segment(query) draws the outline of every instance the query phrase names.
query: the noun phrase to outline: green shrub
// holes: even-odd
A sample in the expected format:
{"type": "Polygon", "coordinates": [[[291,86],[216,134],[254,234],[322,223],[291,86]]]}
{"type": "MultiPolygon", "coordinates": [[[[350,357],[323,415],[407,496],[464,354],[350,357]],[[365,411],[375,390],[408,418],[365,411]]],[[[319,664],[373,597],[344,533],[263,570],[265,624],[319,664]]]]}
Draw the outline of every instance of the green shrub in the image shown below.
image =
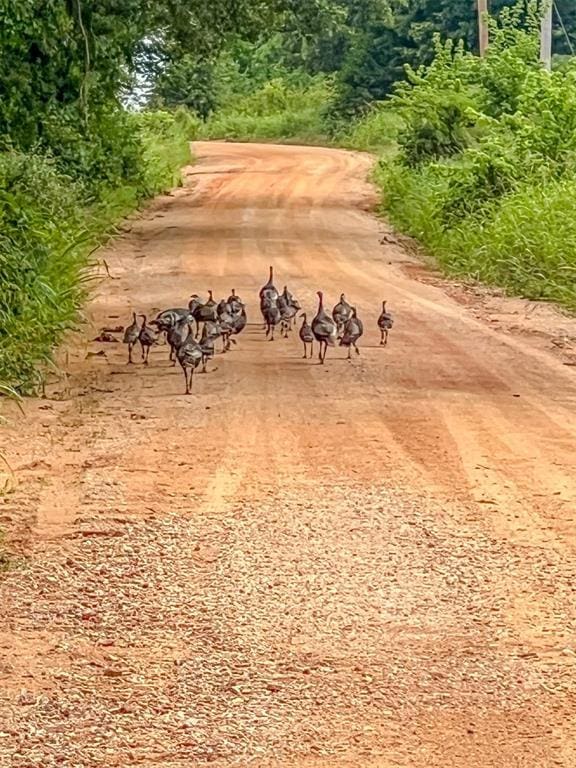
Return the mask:
{"type": "Polygon", "coordinates": [[[130,116],[138,128],[138,132],[142,145],[142,170],[139,191],[148,197],[175,186],[180,180],[180,169],[190,161],[190,143],[197,135],[201,125],[200,120],[183,107],[173,113],[165,111],[154,111],[138,113],[130,116]]]}
{"type": "Polygon", "coordinates": [[[213,114],[203,125],[200,130],[200,137],[211,139],[262,140],[284,139],[317,140],[325,134],[326,130],[323,117],[323,110],[331,95],[331,82],[327,79],[322,77],[306,78],[306,83],[295,84],[279,79],[271,80],[253,92],[240,95],[230,100],[224,107],[213,114]]]}
{"type": "Polygon", "coordinates": [[[464,220],[459,227],[446,233],[446,238],[441,249],[441,260],[450,271],[503,287],[512,293],[519,293],[529,298],[556,301],[576,312],[576,178],[549,181],[544,185],[529,183],[507,196],[480,222],[470,219],[464,220]]]}
{"type": "Polygon", "coordinates": [[[538,25],[529,13],[527,26],[518,27],[518,11],[510,11],[500,28],[493,27],[489,53],[483,60],[466,53],[461,46],[438,45],[435,61],[428,67],[409,73],[408,81],[399,86],[391,104],[400,112],[405,126],[399,137],[399,149],[395,158],[381,163],[375,177],[382,188],[385,209],[397,228],[418,239],[448,272],[495,284],[526,297],[558,301],[576,310],[576,65],[569,65],[549,74],[538,65],[538,25]]]}
{"type": "Polygon", "coordinates": [[[81,244],[85,236],[79,202],[83,199],[84,190],[69,177],[64,176],[53,161],[43,156],[19,153],[5,153],[0,159],[0,381],[29,390],[37,380],[36,364],[49,361],[53,347],[74,324],[77,310],[84,298],[86,286],[81,244]]]}
{"type": "Polygon", "coordinates": [[[359,150],[379,152],[388,152],[395,148],[403,123],[399,114],[384,103],[378,103],[373,106],[357,120],[337,126],[334,132],[334,137],[337,143],[343,146],[359,150]]]}

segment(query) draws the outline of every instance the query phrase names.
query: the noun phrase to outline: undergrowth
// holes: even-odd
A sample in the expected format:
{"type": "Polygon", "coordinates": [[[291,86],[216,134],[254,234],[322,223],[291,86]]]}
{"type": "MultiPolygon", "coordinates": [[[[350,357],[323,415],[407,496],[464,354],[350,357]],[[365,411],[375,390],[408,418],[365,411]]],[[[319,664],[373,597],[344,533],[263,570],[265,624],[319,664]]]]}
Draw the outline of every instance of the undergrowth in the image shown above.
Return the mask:
{"type": "Polygon", "coordinates": [[[510,293],[533,299],[554,301],[573,311],[576,305],[576,62],[550,73],[540,67],[538,59],[538,19],[520,25],[512,10],[499,27],[492,25],[490,51],[484,60],[465,52],[462,47],[438,43],[436,57],[430,66],[410,74],[408,82],[399,86],[391,102],[405,123],[399,135],[397,155],[381,160],[375,177],[383,195],[383,209],[398,229],[418,239],[447,272],[500,286],[510,293]]]}
{"type": "Polygon", "coordinates": [[[25,393],[35,390],[58,345],[66,333],[77,326],[80,310],[90,287],[89,253],[103,240],[113,224],[137,206],[141,200],[172,187],[177,180],[179,169],[189,160],[189,143],[197,124],[186,112],[180,111],[174,115],[163,113],[126,114],[126,119],[137,160],[123,182],[108,183],[102,176],[93,182],[59,157],[39,152],[5,151],[0,157],[0,385],[25,393]]]}
{"type": "Polygon", "coordinates": [[[210,116],[199,128],[198,137],[208,139],[228,139],[240,141],[261,141],[284,140],[319,143],[327,140],[326,126],[324,120],[323,109],[331,97],[331,83],[326,77],[316,77],[303,84],[294,84],[278,78],[270,81],[252,92],[240,94],[229,99],[226,104],[210,116]]]}
{"type": "Polygon", "coordinates": [[[375,104],[360,117],[350,122],[338,122],[332,129],[332,136],[334,143],[346,148],[370,152],[381,155],[393,155],[396,149],[398,136],[403,126],[403,121],[398,112],[391,109],[386,103],[382,102],[375,104]]]}

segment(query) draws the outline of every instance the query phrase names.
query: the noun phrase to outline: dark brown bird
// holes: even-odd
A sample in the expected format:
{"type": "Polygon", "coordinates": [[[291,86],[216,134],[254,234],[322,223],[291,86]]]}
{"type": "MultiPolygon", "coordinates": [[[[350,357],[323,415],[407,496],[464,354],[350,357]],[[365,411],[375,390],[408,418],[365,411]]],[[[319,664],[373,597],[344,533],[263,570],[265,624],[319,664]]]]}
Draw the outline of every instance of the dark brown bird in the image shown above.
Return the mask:
{"type": "Polygon", "coordinates": [[[319,359],[321,364],[324,364],[325,359],[328,346],[335,346],[336,336],[336,325],[330,316],[325,312],[323,304],[323,293],[318,290],[319,303],[317,313],[312,322],[311,326],[314,337],[319,343],[319,359]]]}
{"type": "Polygon", "coordinates": [[[302,316],[303,321],[299,331],[299,336],[304,346],[304,353],[303,358],[306,359],[307,357],[307,345],[310,344],[310,359],[313,355],[313,349],[314,335],[311,327],[307,322],[307,316],[305,312],[302,316]]]}
{"type": "Polygon", "coordinates": [[[187,339],[191,322],[191,315],[189,315],[182,317],[167,331],[166,340],[170,347],[170,360],[173,361],[173,365],[176,366],[177,354],[176,356],[177,351],[180,347],[187,339]]]}
{"type": "Polygon", "coordinates": [[[281,333],[284,338],[288,338],[288,332],[292,330],[292,324],[298,310],[286,300],[284,293],[278,297],[277,304],[281,317],[281,333]]]}
{"type": "Polygon", "coordinates": [[[377,322],[379,328],[381,332],[381,338],[380,345],[387,345],[389,332],[392,328],[394,324],[394,319],[391,313],[387,311],[386,307],[387,301],[382,301],[382,311],[377,322]]]}
{"type": "Polygon", "coordinates": [[[198,336],[200,331],[200,324],[208,322],[216,322],[218,316],[217,313],[217,304],[213,298],[213,291],[209,290],[209,299],[204,303],[200,303],[197,296],[192,296],[189,307],[194,316],[197,325],[196,336],[198,336]]]}
{"type": "Polygon", "coordinates": [[[295,311],[294,318],[294,324],[296,321],[296,315],[301,309],[301,304],[288,289],[287,286],[284,286],[282,296],[288,305],[288,306],[293,307],[295,311]]]}
{"type": "Polygon", "coordinates": [[[139,332],[139,340],[142,350],[142,357],[144,365],[148,365],[149,352],[151,347],[157,343],[157,337],[153,330],[147,324],[147,320],[146,315],[140,315],[143,321],[142,326],[139,332]]]}
{"type": "Polygon", "coordinates": [[[233,314],[241,313],[240,312],[243,305],[242,299],[237,295],[235,289],[233,288],[231,293],[227,300],[227,302],[230,306],[233,314]]]}
{"type": "Polygon", "coordinates": [[[364,330],[362,321],[357,316],[357,312],[355,307],[351,307],[352,315],[346,323],[343,330],[340,342],[340,346],[348,347],[348,359],[351,360],[351,350],[353,346],[357,355],[361,354],[356,344],[358,340],[363,334],[364,330]]]}
{"type": "Polygon", "coordinates": [[[133,364],[132,353],[133,347],[138,341],[140,332],[140,328],[137,322],[136,313],[132,313],[133,321],[125,330],[123,339],[123,343],[128,345],[128,364],[133,364]]]}
{"type": "Polygon", "coordinates": [[[345,294],[341,294],[339,302],[334,307],[332,311],[332,316],[337,328],[337,336],[341,336],[345,325],[352,315],[352,309],[350,304],[346,301],[345,294]]]}
{"type": "Polygon", "coordinates": [[[200,346],[202,350],[202,373],[206,373],[207,362],[215,357],[215,342],[220,336],[223,339],[224,351],[226,350],[227,339],[222,332],[220,322],[209,321],[204,324],[202,334],[200,341],[200,346]]]}
{"type": "Polygon", "coordinates": [[[274,285],[273,278],[273,266],[269,266],[269,278],[266,284],[260,289],[259,296],[260,300],[266,297],[277,300],[279,294],[277,290],[274,285]]]}
{"type": "Polygon", "coordinates": [[[274,341],[274,329],[281,321],[282,316],[276,299],[267,298],[269,299],[263,298],[261,302],[261,309],[266,328],[266,335],[270,341],[274,341]]]}
{"type": "Polygon", "coordinates": [[[193,327],[191,323],[188,326],[188,336],[184,342],[177,351],[177,358],[184,373],[186,386],[185,392],[186,396],[192,394],[193,373],[202,361],[203,355],[201,347],[195,339],[193,327]]]}

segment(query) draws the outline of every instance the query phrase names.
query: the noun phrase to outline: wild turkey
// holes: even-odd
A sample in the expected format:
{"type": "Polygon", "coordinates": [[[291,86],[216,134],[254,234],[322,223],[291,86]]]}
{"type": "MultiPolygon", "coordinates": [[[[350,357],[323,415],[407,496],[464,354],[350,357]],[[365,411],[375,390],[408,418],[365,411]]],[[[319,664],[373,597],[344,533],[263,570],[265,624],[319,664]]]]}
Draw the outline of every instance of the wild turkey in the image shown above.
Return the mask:
{"type": "Polygon", "coordinates": [[[296,309],[297,312],[301,310],[301,304],[292,293],[288,290],[287,286],[284,286],[282,295],[288,304],[296,309]]]}
{"type": "Polygon", "coordinates": [[[227,300],[227,303],[230,307],[232,311],[232,314],[239,314],[243,305],[242,299],[237,295],[235,289],[233,288],[231,293],[227,300]]]}
{"type": "Polygon", "coordinates": [[[313,349],[314,335],[311,327],[307,322],[307,316],[305,312],[302,316],[303,321],[299,331],[299,336],[304,346],[304,353],[303,358],[306,359],[307,357],[307,344],[310,344],[310,359],[313,355],[313,349]]]}
{"type": "Polygon", "coordinates": [[[350,318],[345,324],[340,342],[340,346],[344,346],[348,347],[348,359],[351,360],[351,350],[353,346],[357,355],[361,354],[356,344],[358,340],[363,334],[363,323],[357,316],[357,312],[355,307],[351,307],[352,313],[350,318]]]}
{"type": "Polygon", "coordinates": [[[236,313],[232,315],[231,323],[232,329],[232,333],[236,335],[240,334],[246,326],[247,322],[247,316],[244,304],[240,304],[240,310],[236,313]]]}
{"type": "Polygon", "coordinates": [[[199,335],[201,323],[212,322],[216,322],[218,317],[217,312],[217,304],[213,298],[213,293],[210,289],[208,301],[202,303],[197,296],[192,296],[189,306],[195,318],[197,327],[196,333],[196,337],[199,335]]]}
{"type": "Polygon", "coordinates": [[[323,305],[323,293],[318,290],[319,303],[317,313],[312,322],[311,327],[314,336],[319,343],[319,360],[322,365],[325,359],[328,346],[335,346],[336,334],[336,325],[325,311],[323,305]]]}
{"type": "Polygon", "coordinates": [[[292,325],[293,320],[295,317],[297,312],[296,308],[289,303],[283,293],[278,297],[277,306],[280,311],[281,321],[281,333],[283,337],[287,338],[292,325]]]}
{"type": "Polygon", "coordinates": [[[190,297],[189,306],[189,310],[191,305],[193,305],[195,309],[197,309],[204,305],[206,302],[203,301],[198,294],[192,294],[190,297]]]}
{"type": "Polygon", "coordinates": [[[202,335],[200,341],[200,346],[202,353],[202,373],[206,373],[206,366],[208,361],[214,357],[215,353],[215,341],[222,335],[220,325],[218,322],[208,321],[203,325],[202,335]]]}
{"type": "Polygon", "coordinates": [[[160,312],[153,321],[150,322],[150,325],[155,325],[159,331],[167,332],[178,322],[183,318],[187,318],[191,314],[189,309],[185,308],[171,308],[160,312]]]}
{"type": "Polygon", "coordinates": [[[187,339],[191,322],[191,315],[189,314],[181,318],[167,331],[166,340],[170,347],[170,360],[176,366],[176,355],[177,351],[187,339]]]}
{"type": "Polygon", "coordinates": [[[377,323],[381,333],[381,340],[380,345],[387,345],[389,331],[393,328],[394,320],[392,314],[386,310],[387,301],[382,301],[382,311],[378,319],[377,323]]]}
{"type": "MultiPolygon", "coordinates": [[[[164,332],[166,341],[169,344],[168,337],[169,333],[177,325],[181,323],[185,323],[191,320],[192,316],[189,310],[185,308],[173,308],[160,312],[157,317],[148,324],[156,327],[160,335],[164,332]]],[[[173,351],[171,348],[170,360],[174,360],[173,351]]]]}
{"type": "Polygon", "coordinates": [[[281,313],[277,301],[270,299],[264,299],[261,304],[261,308],[266,328],[266,337],[270,336],[270,341],[274,341],[274,330],[281,320],[281,313]]]}
{"type": "Polygon", "coordinates": [[[269,266],[269,278],[267,282],[260,290],[259,294],[259,298],[262,299],[266,296],[267,297],[274,300],[277,300],[279,295],[277,290],[274,285],[273,280],[273,266],[269,266]]]}
{"type": "Polygon", "coordinates": [[[202,310],[204,315],[207,320],[211,320],[216,318],[217,302],[213,298],[213,291],[209,289],[208,294],[208,299],[202,306],[202,310]],[[212,316],[208,316],[211,311],[212,316]]]}
{"type": "Polygon", "coordinates": [[[148,366],[148,362],[150,347],[157,343],[157,336],[147,323],[147,319],[146,315],[141,315],[143,322],[139,332],[139,340],[142,350],[142,357],[144,365],[148,366]]]}
{"type": "Polygon", "coordinates": [[[225,313],[219,317],[219,324],[224,341],[224,352],[229,350],[231,344],[236,344],[236,340],[232,337],[241,333],[244,329],[247,323],[247,317],[244,305],[240,304],[240,311],[236,313],[225,313]]]}
{"type": "Polygon", "coordinates": [[[341,336],[345,325],[352,315],[352,309],[349,303],[346,301],[345,294],[341,294],[339,302],[334,307],[332,311],[332,316],[337,328],[337,334],[339,338],[341,336]]]}
{"type": "Polygon", "coordinates": [[[138,342],[140,332],[140,328],[137,322],[136,313],[132,314],[133,321],[124,331],[123,343],[128,345],[128,364],[133,364],[132,355],[133,346],[138,342]]]}
{"type": "Polygon", "coordinates": [[[188,324],[188,335],[186,339],[177,351],[177,358],[184,373],[186,386],[185,392],[186,396],[192,394],[192,385],[194,372],[203,359],[203,353],[201,347],[194,337],[194,332],[192,324],[188,324]]]}
{"type": "Polygon", "coordinates": [[[300,303],[288,289],[287,286],[284,286],[282,296],[288,305],[290,307],[294,309],[292,317],[292,321],[295,326],[296,320],[296,315],[302,308],[300,303]]]}

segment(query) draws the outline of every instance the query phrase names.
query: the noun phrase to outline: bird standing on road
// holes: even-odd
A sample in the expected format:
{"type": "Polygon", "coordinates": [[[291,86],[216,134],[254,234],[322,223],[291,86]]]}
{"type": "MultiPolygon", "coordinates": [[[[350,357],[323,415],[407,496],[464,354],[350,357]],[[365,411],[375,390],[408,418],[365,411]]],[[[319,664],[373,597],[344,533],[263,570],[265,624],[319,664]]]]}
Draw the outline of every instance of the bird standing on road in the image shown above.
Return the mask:
{"type": "Polygon", "coordinates": [[[337,334],[339,338],[341,336],[345,325],[352,315],[352,309],[350,304],[346,301],[345,294],[341,294],[339,302],[334,307],[332,311],[332,316],[337,328],[337,334]]]}
{"type": "Polygon", "coordinates": [[[235,289],[233,288],[229,297],[228,296],[227,302],[231,309],[233,314],[237,314],[241,312],[243,305],[242,299],[237,295],[235,289]]]}
{"type": "Polygon", "coordinates": [[[196,322],[197,328],[196,333],[196,337],[199,335],[201,323],[212,322],[216,322],[218,317],[217,312],[217,304],[213,298],[213,291],[209,290],[209,299],[204,303],[199,302],[197,297],[193,296],[189,305],[189,307],[195,306],[193,312],[196,322]]]}
{"type": "Polygon", "coordinates": [[[261,300],[266,297],[274,300],[275,301],[277,300],[279,295],[277,290],[274,285],[273,280],[273,266],[269,266],[269,278],[266,284],[260,289],[259,296],[261,300]]]}
{"type": "Polygon", "coordinates": [[[310,325],[307,321],[307,316],[305,312],[302,316],[303,321],[299,331],[299,336],[304,346],[304,353],[303,358],[306,359],[307,357],[307,345],[310,344],[310,359],[313,355],[313,349],[314,335],[312,329],[310,325]]]}
{"type": "Polygon", "coordinates": [[[170,347],[170,361],[173,361],[173,365],[176,366],[176,354],[181,345],[186,341],[188,334],[192,316],[189,314],[178,319],[174,325],[167,331],[166,340],[170,347]]]}
{"type": "Polygon", "coordinates": [[[294,309],[293,319],[294,325],[296,322],[296,315],[301,309],[301,304],[288,289],[287,286],[284,286],[282,295],[281,295],[288,306],[294,309]]]}
{"type": "Polygon", "coordinates": [[[201,347],[195,339],[191,322],[188,326],[188,336],[184,342],[177,351],[177,358],[184,373],[186,385],[185,394],[188,395],[192,394],[192,385],[194,372],[203,359],[203,355],[201,347]]]}
{"type": "Polygon", "coordinates": [[[277,304],[281,317],[281,334],[284,338],[288,338],[288,333],[291,329],[293,320],[297,314],[297,310],[293,305],[289,303],[284,293],[278,297],[277,304]]]}
{"type": "Polygon", "coordinates": [[[282,315],[276,299],[268,298],[263,298],[261,302],[261,309],[266,328],[266,335],[270,341],[274,341],[274,329],[281,321],[282,315]]]}
{"type": "Polygon", "coordinates": [[[133,364],[132,353],[133,348],[139,339],[140,329],[137,322],[136,313],[132,313],[133,321],[124,331],[123,343],[128,345],[128,364],[133,364]]]}
{"type": "Polygon", "coordinates": [[[142,357],[144,365],[148,366],[148,362],[150,347],[157,343],[157,337],[156,335],[147,323],[147,319],[146,315],[140,315],[143,321],[142,326],[139,332],[139,340],[142,350],[142,357]]]}
{"type": "Polygon", "coordinates": [[[207,362],[215,357],[215,341],[222,335],[219,323],[211,321],[209,321],[204,324],[199,345],[202,353],[202,373],[206,373],[207,362]]]}
{"type": "Polygon", "coordinates": [[[351,307],[351,316],[344,326],[340,342],[340,346],[344,346],[348,347],[348,360],[351,360],[351,350],[353,346],[358,356],[360,353],[356,343],[363,334],[363,323],[357,316],[357,312],[355,307],[351,307]]]}
{"type": "Polygon", "coordinates": [[[314,336],[319,343],[319,359],[321,364],[325,364],[324,363],[328,346],[335,346],[336,334],[336,325],[332,319],[325,311],[323,305],[323,293],[319,290],[317,293],[319,299],[319,303],[317,313],[312,322],[311,328],[314,336]]]}
{"type": "Polygon", "coordinates": [[[382,301],[382,311],[378,319],[377,323],[381,333],[381,338],[380,345],[387,345],[389,331],[393,328],[394,320],[392,314],[387,311],[386,307],[387,301],[382,301]]]}

